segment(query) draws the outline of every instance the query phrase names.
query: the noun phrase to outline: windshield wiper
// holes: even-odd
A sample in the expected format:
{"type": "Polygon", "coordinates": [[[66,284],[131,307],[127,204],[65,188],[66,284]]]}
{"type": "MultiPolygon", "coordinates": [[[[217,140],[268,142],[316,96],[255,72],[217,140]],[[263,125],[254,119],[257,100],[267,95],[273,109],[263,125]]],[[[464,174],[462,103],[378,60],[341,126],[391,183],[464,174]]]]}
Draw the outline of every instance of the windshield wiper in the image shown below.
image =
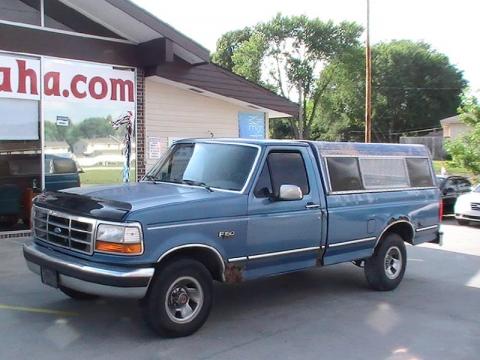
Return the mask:
{"type": "Polygon", "coordinates": [[[210,186],[203,182],[192,180],[187,179],[183,179],[182,181],[181,179],[181,183],[190,185],[194,186],[198,186],[202,187],[206,189],[210,192],[214,192],[213,191],[210,186]]]}

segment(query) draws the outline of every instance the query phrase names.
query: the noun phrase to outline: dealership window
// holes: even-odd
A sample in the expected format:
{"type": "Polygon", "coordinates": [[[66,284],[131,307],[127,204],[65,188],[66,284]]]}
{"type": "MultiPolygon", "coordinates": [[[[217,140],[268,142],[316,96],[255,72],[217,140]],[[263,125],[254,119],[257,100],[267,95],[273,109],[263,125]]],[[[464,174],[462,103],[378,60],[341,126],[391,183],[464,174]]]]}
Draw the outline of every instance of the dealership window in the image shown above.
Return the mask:
{"type": "Polygon", "coordinates": [[[2,120],[2,126],[0,126],[0,140],[39,140],[39,101],[33,100],[16,99],[8,98],[0,98],[0,112],[2,120]]]}
{"type": "Polygon", "coordinates": [[[0,110],[2,125],[0,129],[0,232],[29,230],[30,224],[30,210],[33,197],[42,189],[41,150],[39,104],[38,100],[10,98],[0,97],[0,110]]]}
{"type": "Polygon", "coordinates": [[[127,128],[131,129],[130,146],[130,181],[136,181],[135,90],[135,69],[114,67],[109,65],[59,59],[47,57],[41,59],[21,55],[0,53],[2,68],[0,72],[0,110],[2,126],[0,126],[0,232],[29,229],[32,198],[43,189],[51,191],[86,185],[121,183],[125,177],[127,128]],[[40,123],[43,117],[43,129],[40,123]],[[42,152],[44,159],[42,168],[42,152]]]}
{"type": "Polygon", "coordinates": [[[56,84],[53,80],[45,81],[47,94],[43,99],[43,113],[45,134],[44,149],[45,157],[56,158],[54,165],[61,164],[71,166],[76,165],[77,171],[70,169],[70,179],[62,184],[51,181],[54,177],[46,176],[45,186],[47,190],[71,187],[76,182],[81,186],[103,184],[120,183],[124,181],[124,171],[126,159],[126,136],[128,122],[115,126],[115,121],[124,118],[128,112],[132,113],[130,148],[130,181],[135,181],[136,170],[135,97],[135,71],[130,68],[120,68],[102,64],[96,64],[77,61],[70,61],[47,58],[42,63],[45,78],[53,79],[53,74],[58,73],[59,80],[56,84]],[[71,160],[62,163],[59,158],[71,160]]]}

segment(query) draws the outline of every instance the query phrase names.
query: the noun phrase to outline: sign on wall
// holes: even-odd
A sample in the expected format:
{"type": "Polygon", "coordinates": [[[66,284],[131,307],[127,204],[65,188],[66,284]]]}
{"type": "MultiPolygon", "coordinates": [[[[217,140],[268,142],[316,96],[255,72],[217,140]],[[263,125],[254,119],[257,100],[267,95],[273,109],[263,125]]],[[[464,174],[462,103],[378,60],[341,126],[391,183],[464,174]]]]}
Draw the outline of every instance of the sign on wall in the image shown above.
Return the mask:
{"type": "Polygon", "coordinates": [[[149,159],[155,159],[155,160],[160,158],[162,153],[161,150],[161,139],[156,137],[149,137],[148,140],[148,149],[149,159]]]}
{"type": "Polygon", "coordinates": [[[61,100],[91,102],[104,101],[118,103],[135,103],[135,86],[134,71],[128,69],[116,68],[112,66],[48,58],[41,59],[1,54],[0,59],[0,97],[37,100],[41,98],[45,100],[61,100]]]}
{"type": "Polygon", "coordinates": [[[265,138],[265,113],[249,113],[241,112],[238,114],[239,128],[239,138],[261,139],[265,138]]]}

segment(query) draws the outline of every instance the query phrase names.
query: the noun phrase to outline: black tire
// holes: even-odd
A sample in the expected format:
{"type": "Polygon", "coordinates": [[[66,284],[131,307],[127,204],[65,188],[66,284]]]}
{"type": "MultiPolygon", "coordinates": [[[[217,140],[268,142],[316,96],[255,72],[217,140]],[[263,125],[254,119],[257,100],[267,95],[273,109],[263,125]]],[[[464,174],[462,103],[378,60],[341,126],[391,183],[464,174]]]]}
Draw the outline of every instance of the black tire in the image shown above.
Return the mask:
{"type": "Polygon", "coordinates": [[[469,225],[469,221],[467,220],[460,219],[456,219],[458,224],[462,226],[466,226],[469,225]]]}
{"type": "Polygon", "coordinates": [[[65,287],[61,287],[60,290],[66,295],[73,299],[78,300],[84,301],[89,300],[94,300],[98,298],[98,296],[96,295],[86,293],[82,292],[69,288],[65,287]]]}
{"type": "Polygon", "coordinates": [[[373,255],[369,258],[365,260],[364,272],[368,283],[371,288],[378,291],[387,291],[395,289],[399,285],[403,278],[406,266],[407,255],[404,240],[398,234],[390,233],[382,240],[375,250],[373,255]]]}
{"type": "Polygon", "coordinates": [[[190,335],[197,331],[206,321],[211,309],[213,293],[213,283],[211,274],[203,264],[192,259],[181,258],[169,262],[158,271],[153,279],[146,297],[141,302],[144,318],[148,325],[158,334],[164,337],[181,337],[190,335]]]}

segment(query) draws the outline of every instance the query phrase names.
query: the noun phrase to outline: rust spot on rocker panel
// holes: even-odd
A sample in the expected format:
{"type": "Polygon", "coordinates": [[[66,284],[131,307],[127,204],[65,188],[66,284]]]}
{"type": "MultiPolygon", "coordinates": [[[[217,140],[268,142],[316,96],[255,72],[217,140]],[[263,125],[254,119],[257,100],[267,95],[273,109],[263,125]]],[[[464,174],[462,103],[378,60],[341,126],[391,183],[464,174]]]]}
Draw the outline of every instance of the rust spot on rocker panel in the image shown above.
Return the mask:
{"type": "Polygon", "coordinates": [[[234,264],[227,264],[225,268],[225,281],[228,283],[238,283],[243,281],[243,272],[245,268],[245,266],[244,265],[234,264]]]}

